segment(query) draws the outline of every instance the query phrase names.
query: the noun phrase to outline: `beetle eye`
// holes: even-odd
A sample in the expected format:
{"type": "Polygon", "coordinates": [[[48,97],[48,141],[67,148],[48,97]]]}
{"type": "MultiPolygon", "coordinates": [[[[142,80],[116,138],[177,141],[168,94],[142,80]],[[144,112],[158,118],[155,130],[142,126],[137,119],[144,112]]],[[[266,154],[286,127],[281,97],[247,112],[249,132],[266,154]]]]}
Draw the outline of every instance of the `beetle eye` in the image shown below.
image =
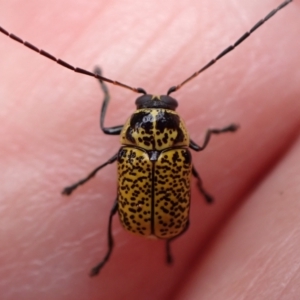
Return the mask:
{"type": "Polygon", "coordinates": [[[161,101],[165,103],[168,107],[170,107],[175,110],[177,108],[178,104],[177,100],[171,97],[166,95],[162,95],[160,98],[161,101]]]}

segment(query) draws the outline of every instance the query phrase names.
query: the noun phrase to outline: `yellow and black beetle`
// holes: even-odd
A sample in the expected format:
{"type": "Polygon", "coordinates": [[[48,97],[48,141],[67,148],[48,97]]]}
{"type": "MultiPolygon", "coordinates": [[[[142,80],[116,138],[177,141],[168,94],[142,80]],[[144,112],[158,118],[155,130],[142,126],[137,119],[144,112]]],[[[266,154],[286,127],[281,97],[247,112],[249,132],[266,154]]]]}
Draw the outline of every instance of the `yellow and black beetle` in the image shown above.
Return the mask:
{"type": "Polygon", "coordinates": [[[232,124],[221,129],[209,129],[201,146],[192,141],[183,122],[175,110],[179,103],[169,95],[208,68],[250,36],[254,31],[281,9],[293,1],[287,0],[257,23],[234,43],[223,51],[215,58],[180,84],[169,89],[166,95],[157,96],[149,94],[142,88],[134,88],[119,82],[103,77],[99,68],[93,73],[80,68],[76,68],[10,33],[0,27],[1,32],[31,49],[67,68],[77,72],[97,78],[105,95],[101,110],[100,121],[100,127],[105,134],[121,136],[121,149],[106,162],[98,167],[85,178],[63,190],[62,194],[69,195],[79,186],[83,184],[93,177],[101,169],[107,165],[117,161],[118,167],[118,190],[117,197],[110,213],[108,228],[108,250],[102,261],[90,271],[91,276],[97,275],[110,257],[114,244],[112,233],[112,218],[118,212],[122,224],[125,229],[136,234],[155,237],[166,240],[166,255],[168,264],[172,262],[172,257],[169,243],[186,231],[189,225],[190,189],[190,178],[192,174],[197,180],[199,190],[209,204],[214,200],[204,189],[199,175],[193,165],[189,148],[196,151],[203,151],[208,143],[212,134],[237,131],[238,125],[232,124]],[[105,82],[111,83],[144,95],[136,99],[136,110],[125,124],[108,128],[103,125],[109,101],[109,94],[105,82]]]}

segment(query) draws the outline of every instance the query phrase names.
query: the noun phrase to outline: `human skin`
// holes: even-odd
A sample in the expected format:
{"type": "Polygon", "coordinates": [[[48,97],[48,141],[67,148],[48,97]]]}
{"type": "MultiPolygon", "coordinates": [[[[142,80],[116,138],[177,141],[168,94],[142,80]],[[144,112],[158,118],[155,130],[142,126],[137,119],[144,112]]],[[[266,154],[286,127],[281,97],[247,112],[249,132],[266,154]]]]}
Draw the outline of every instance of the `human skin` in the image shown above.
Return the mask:
{"type": "MultiPolygon", "coordinates": [[[[115,216],[114,225],[115,249],[109,262],[96,278],[89,278],[89,270],[102,259],[107,249],[106,233],[109,212],[116,197],[116,165],[106,167],[92,180],[69,197],[59,195],[62,188],[76,181],[118,152],[118,137],[104,135],[99,128],[99,112],[103,94],[96,80],[70,71],[29,50],[5,36],[0,34],[0,116],[1,120],[0,177],[0,291],[1,299],[73,299],[296,299],[300,292],[299,252],[300,248],[299,223],[300,143],[299,139],[300,117],[300,74],[299,69],[300,35],[299,2],[294,0],[234,51],[172,95],[179,101],[178,111],[184,120],[194,141],[201,144],[207,128],[220,128],[234,122],[241,126],[238,132],[214,136],[204,152],[192,153],[194,164],[203,179],[205,187],[216,199],[213,205],[207,205],[192,180],[191,226],[187,233],[173,243],[174,265],[168,268],[165,263],[164,241],[149,240],[126,233],[115,216]]],[[[105,76],[135,87],[142,87],[152,94],[165,94],[170,86],[178,84],[214,57],[278,5],[281,1],[197,1],[101,1],[54,1],[28,0],[2,3],[0,13],[0,26],[73,65],[90,70],[96,65],[100,65],[105,76]]],[[[137,94],[118,87],[109,86],[112,98],[106,120],[107,127],[124,123],[133,111],[137,94]]]]}

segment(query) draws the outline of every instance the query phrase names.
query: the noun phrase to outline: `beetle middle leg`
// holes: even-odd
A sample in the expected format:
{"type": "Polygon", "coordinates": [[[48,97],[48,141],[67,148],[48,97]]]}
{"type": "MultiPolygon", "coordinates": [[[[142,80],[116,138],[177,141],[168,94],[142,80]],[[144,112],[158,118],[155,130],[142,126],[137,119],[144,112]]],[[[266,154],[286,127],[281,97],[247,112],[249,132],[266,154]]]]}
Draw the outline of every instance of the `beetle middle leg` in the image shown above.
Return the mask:
{"type": "Polygon", "coordinates": [[[63,189],[62,194],[66,195],[70,195],[79,185],[82,185],[95,176],[97,172],[107,165],[113,163],[117,160],[118,157],[118,153],[117,153],[106,162],[95,169],[86,177],[82,179],[74,184],[63,189]]]}
{"type": "Polygon", "coordinates": [[[102,261],[93,268],[92,268],[90,272],[90,276],[96,276],[107,262],[109,259],[112,252],[114,246],[114,242],[112,232],[112,223],[113,217],[116,213],[118,210],[118,204],[117,200],[116,200],[111,210],[109,218],[108,227],[108,250],[102,261]]]}

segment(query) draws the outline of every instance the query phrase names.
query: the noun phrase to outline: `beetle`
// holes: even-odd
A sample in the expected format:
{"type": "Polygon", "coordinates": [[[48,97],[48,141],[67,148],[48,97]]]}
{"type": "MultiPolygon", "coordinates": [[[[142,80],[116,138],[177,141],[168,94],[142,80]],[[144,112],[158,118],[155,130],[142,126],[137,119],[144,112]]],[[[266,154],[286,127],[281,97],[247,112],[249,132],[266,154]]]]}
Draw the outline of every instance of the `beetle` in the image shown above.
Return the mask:
{"type": "Polygon", "coordinates": [[[204,189],[200,176],[193,165],[189,148],[198,152],[206,148],[212,135],[230,132],[234,132],[238,129],[238,125],[232,124],[220,129],[209,129],[206,133],[203,144],[199,146],[190,137],[182,119],[175,111],[178,105],[177,100],[170,96],[188,82],[207,69],[249,37],[253,32],[285,6],[293,0],[287,0],[273,10],[264,18],[257,23],[234,43],[200,69],[178,85],[170,87],[166,95],[158,95],[148,94],[143,88],[135,88],[102,76],[100,68],[96,67],[94,72],[75,67],[64,61],[59,59],[12,34],[0,27],[2,33],[42,55],[75,72],[97,78],[104,94],[100,117],[100,128],[107,135],[120,135],[121,147],[110,159],[95,169],[87,177],[63,189],[62,194],[69,195],[78,187],[94,177],[96,173],[107,165],[117,162],[118,170],[118,188],[117,197],[110,212],[108,226],[108,250],[102,261],[93,268],[90,273],[91,276],[97,275],[110,258],[114,245],[112,230],[112,219],[118,212],[121,223],[126,230],[140,235],[154,237],[166,240],[166,260],[169,265],[173,262],[170,243],[184,233],[189,226],[190,188],[190,177],[194,176],[197,181],[197,186],[207,203],[213,203],[213,197],[204,189]],[[110,98],[106,82],[125,88],[142,95],[136,99],[136,110],[129,118],[125,124],[111,127],[105,127],[104,122],[110,98]]]}

